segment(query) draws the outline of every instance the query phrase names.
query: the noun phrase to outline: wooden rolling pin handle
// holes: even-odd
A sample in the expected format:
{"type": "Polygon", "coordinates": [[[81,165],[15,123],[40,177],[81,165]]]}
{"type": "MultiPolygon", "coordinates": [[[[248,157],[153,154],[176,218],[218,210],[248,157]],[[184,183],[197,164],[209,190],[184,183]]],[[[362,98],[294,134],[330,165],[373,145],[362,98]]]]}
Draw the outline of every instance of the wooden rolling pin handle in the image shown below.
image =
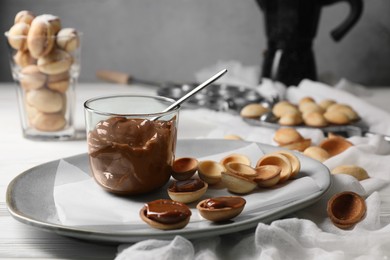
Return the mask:
{"type": "Polygon", "coordinates": [[[125,73],[107,70],[98,70],[96,73],[97,77],[103,80],[110,82],[121,84],[126,84],[130,83],[131,79],[131,76],[125,73]]]}

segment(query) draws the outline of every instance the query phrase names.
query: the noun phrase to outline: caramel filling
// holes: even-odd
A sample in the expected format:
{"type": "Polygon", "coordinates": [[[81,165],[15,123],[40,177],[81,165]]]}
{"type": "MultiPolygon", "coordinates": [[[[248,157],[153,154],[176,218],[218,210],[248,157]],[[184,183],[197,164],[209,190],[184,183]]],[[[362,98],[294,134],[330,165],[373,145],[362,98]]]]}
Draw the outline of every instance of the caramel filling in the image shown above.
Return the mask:
{"type": "Polygon", "coordinates": [[[205,186],[204,182],[199,179],[188,179],[190,180],[177,181],[173,182],[169,188],[169,191],[176,192],[190,192],[199,190],[205,186]]]}
{"type": "Polygon", "coordinates": [[[191,212],[189,208],[184,204],[177,202],[169,200],[164,200],[163,199],[159,200],[153,201],[146,204],[146,216],[150,219],[163,224],[173,224],[178,223],[186,219],[191,216],[191,212]]]}
{"type": "Polygon", "coordinates": [[[206,200],[203,206],[204,208],[211,209],[233,208],[238,208],[245,204],[245,200],[240,197],[218,197],[216,198],[211,198],[206,200]]]}

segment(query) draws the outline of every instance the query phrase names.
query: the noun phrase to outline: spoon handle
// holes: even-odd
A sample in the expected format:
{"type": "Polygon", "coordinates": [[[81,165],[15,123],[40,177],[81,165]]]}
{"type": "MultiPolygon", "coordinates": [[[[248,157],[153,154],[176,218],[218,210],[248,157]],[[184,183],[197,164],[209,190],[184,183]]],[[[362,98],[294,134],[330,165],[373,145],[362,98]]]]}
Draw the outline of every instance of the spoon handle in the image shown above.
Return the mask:
{"type": "Polygon", "coordinates": [[[227,72],[227,69],[224,69],[213,76],[192,90],[175,102],[165,109],[163,112],[167,112],[176,107],[201,90],[212,83],[218,79],[227,72]]]}

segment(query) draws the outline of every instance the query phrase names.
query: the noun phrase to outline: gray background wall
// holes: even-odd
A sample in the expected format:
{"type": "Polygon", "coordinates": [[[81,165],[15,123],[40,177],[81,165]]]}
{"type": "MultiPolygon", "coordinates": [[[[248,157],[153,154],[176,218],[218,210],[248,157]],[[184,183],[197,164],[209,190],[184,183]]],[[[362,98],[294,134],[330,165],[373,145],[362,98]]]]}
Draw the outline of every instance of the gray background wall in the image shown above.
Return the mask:
{"type": "MultiPolygon", "coordinates": [[[[95,72],[99,69],[112,69],[131,73],[140,78],[159,81],[173,80],[182,81],[194,80],[194,73],[202,68],[215,64],[220,60],[236,60],[247,66],[261,64],[266,42],[263,25],[263,16],[254,0],[84,0],[0,0],[0,31],[5,32],[12,24],[14,16],[18,11],[25,9],[30,10],[37,14],[50,13],[61,17],[63,26],[76,28],[84,32],[82,47],[82,71],[80,80],[85,82],[96,81],[95,72]]],[[[330,37],[329,32],[343,21],[349,11],[347,4],[341,3],[323,8],[318,32],[314,47],[319,75],[323,81],[333,82],[343,77],[363,85],[390,86],[390,0],[365,0],[364,12],[359,22],[340,43],[336,43],[330,37]]],[[[5,38],[0,40],[0,81],[11,81],[11,76],[8,66],[5,38]]]]}

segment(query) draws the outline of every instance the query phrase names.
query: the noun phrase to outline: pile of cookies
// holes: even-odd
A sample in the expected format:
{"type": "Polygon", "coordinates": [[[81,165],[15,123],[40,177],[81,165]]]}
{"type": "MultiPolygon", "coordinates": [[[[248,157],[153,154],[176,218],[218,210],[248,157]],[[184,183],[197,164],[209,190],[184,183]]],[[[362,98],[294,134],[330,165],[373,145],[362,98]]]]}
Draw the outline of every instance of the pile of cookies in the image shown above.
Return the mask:
{"type": "Polygon", "coordinates": [[[345,125],[350,124],[358,120],[359,116],[355,110],[349,105],[338,103],[334,100],[326,99],[318,103],[316,103],[314,99],[310,97],[305,97],[300,100],[298,106],[286,101],[277,102],[272,109],[273,114],[279,118],[279,124],[281,125],[290,126],[303,124],[314,127],[325,127],[331,124],[338,125],[345,125]]]}
{"type": "Polygon", "coordinates": [[[172,175],[177,181],[174,186],[175,190],[181,185],[193,188],[184,194],[172,191],[170,186],[168,192],[169,196],[174,200],[185,203],[192,202],[199,199],[206,191],[209,186],[217,185],[221,188],[224,187],[230,192],[237,194],[246,194],[252,192],[256,187],[263,188],[268,188],[295,178],[300,170],[300,162],[297,156],[292,152],[284,150],[270,153],[263,155],[258,160],[255,167],[252,167],[250,159],[245,154],[231,154],[226,156],[219,161],[207,160],[198,162],[195,158],[187,157],[176,159],[174,165],[180,162],[180,168],[181,172],[178,171],[179,167],[174,171],[172,175]],[[197,171],[199,180],[191,179],[197,171]]]}
{"type": "MultiPolygon", "coordinates": [[[[345,125],[350,124],[356,121],[360,118],[357,112],[350,106],[346,104],[338,103],[336,101],[329,99],[325,99],[318,103],[311,97],[304,97],[299,102],[299,104],[294,104],[286,100],[277,102],[271,109],[272,113],[276,116],[280,125],[285,126],[291,126],[304,125],[314,127],[325,127],[329,125],[345,125]]],[[[249,104],[242,109],[240,113],[242,117],[256,119],[260,118],[261,115],[270,111],[270,109],[264,107],[260,104],[249,104]]]]}
{"type": "Polygon", "coordinates": [[[13,50],[12,59],[12,69],[15,78],[21,86],[24,107],[28,120],[28,125],[40,131],[50,132],[62,130],[69,124],[68,119],[67,110],[69,110],[69,103],[67,95],[69,91],[71,82],[71,70],[72,66],[76,61],[74,54],[78,48],[80,43],[78,32],[72,28],[62,28],[60,19],[56,16],[48,14],[40,15],[35,17],[33,13],[29,11],[21,11],[15,15],[14,24],[6,34],[9,45],[13,50]]]}
{"type": "Polygon", "coordinates": [[[282,127],[277,130],[274,135],[273,140],[280,146],[291,150],[295,150],[301,152],[305,155],[312,158],[322,162],[344,151],[354,145],[342,136],[335,135],[330,133],[327,138],[321,141],[318,145],[313,145],[311,138],[304,138],[295,128],[287,127],[282,127]]]}

